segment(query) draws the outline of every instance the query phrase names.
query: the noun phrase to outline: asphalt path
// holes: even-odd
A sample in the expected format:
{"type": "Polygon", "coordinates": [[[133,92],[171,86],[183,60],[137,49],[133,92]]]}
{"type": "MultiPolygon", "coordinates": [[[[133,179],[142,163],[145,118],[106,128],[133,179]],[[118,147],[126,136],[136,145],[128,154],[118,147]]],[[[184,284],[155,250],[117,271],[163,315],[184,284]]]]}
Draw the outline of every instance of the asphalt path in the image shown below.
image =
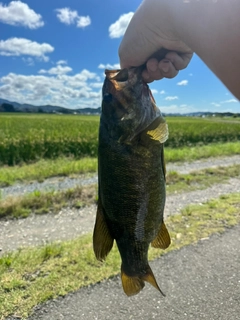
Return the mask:
{"type": "Polygon", "coordinates": [[[194,245],[187,246],[179,250],[171,252],[150,263],[161,289],[165,292],[166,297],[161,296],[157,290],[147,284],[141,293],[133,297],[129,298],[124,295],[119,277],[114,277],[105,281],[82,289],[63,298],[57,299],[35,308],[35,312],[28,320],[92,320],[96,319],[101,320],[143,320],[157,319],[172,320],[193,319],[198,320],[202,319],[213,320],[240,320],[240,225],[233,228],[229,228],[225,233],[214,235],[207,239],[203,239],[194,245]]]}

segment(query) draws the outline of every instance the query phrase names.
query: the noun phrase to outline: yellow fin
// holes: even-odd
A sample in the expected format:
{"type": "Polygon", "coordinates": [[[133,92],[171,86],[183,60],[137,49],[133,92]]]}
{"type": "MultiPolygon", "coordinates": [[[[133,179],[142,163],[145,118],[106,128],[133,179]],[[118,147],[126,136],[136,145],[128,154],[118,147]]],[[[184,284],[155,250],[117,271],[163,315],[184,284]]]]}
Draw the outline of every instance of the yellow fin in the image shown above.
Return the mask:
{"type": "Polygon", "coordinates": [[[143,280],[142,280],[138,277],[131,277],[127,276],[122,270],[121,277],[123,289],[126,295],[129,296],[135,295],[139,293],[143,288],[145,285],[143,280]]]}
{"type": "Polygon", "coordinates": [[[158,285],[153,273],[149,265],[147,265],[147,269],[145,274],[143,275],[131,277],[129,276],[122,270],[121,275],[123,289],[126,295],[129,296],[135,295],[139,293],[144,287],[145,285],[144,281],[148,282],[149,283],[153,286],[164,296],[166,295],[161,291],[161,290],[158,285]]]}
{"type": "Polygon", "coordinates": [[[97,210],[97,212],[94,230],[93,237],[93,247],[96,258],[101,261],[104,260],[112,248],[114,239],[111,236],[107,225],[103,214],[103,210],[100,202],[99,202],[97,210]]]}
{"type": "Polygon", "coordinates": [[[148,264],[148,268],[147,271],[145,275],[140,278],[145,281],[146,281],[156,288],[164,297],[165,295],[162,291],[158,285],[154,275],[149,265],[148,264]]]}
{"type": "Polygon", "coordinates": [[[168,248],[171,242],[170,236],[166,227],[163,221],[162,223],[158,233],[156,237],[151,243],[152,247],[164,249],[168,248]]]}
{"type": "Polygon", "coordinates": [[[155,129],[147,131],[147,133],[151,138],[151,139],[161,142],[159,143],[164,143],[168,138],[168,126],[166,122],[161,122],[155,129]]]}

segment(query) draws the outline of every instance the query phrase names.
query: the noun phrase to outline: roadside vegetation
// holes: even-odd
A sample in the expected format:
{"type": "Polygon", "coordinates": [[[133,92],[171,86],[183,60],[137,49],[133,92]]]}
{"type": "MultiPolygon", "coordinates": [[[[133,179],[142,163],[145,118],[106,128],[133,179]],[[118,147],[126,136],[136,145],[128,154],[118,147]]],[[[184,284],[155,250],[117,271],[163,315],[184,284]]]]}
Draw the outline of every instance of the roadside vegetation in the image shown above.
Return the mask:
{"type": "MultiPolygon", "coordinates": [[[[97,158],[89,157],[84,157],[80,159],[61,157],[54,159],[42,159],[34,163],[11,166],[4,166],[0,167],[0,187],[5,187],[18,182],[27,182],[36,180],[40,182],[52,177],[61,177],[68,176],[73,177],[80,174],[93,173],[97,174],[97,158]]],[[[176,149],[169,148],[165,148],[165,163],[174,162],[181,162],[188,161],[188,162],[201,159],[205,159],[210,157],[229,156],[236,154],[240,154],[240,142],[230,142],[228,143],[221,143],[211,144],[204,146],[191,147],[175,148],[176,149]]]]}
{"type": "MultiPolygon", "coordinates": [[[[87,205],[96,204],[97,202],[97,184],[88,186],[78,187],[62,191],[58,191],[44,192],[36,191],[32,193],[16,197],[10,197],[0,200],[0,218],[25,218],[32,213],[39,214],[49,214],[58,213],[63,207],[76,208],[81,208],[87,205]]],[[[191,174],[180,174],[176,172],[168,172],[166,181],[167,195],[174,193],[177,193],[202,189],[206,188],[218,183],[223,183],[228,181],[230,177],[236,177],[240,175],[240,164],[227,167],[222,167],[212,168],[191,172],[191,174]]]]}
{"type": "MultiPolygon", "coordinates": [[[[42,159],[56,159],[59,157],[73,157],[77,159],[84,157],[97,157],[99,116],[54,115],[36,114],[0,114],[0,164],[12,166],[17,164],[30,163],[38,161],[42,159]]],[[[234,122],[230,124],[226,121],[216,122],[216,120],[212,121],[207,121],[201,118],[179,117],[167,117],[170,135],[164,146],[172,149],[188,147],[195,147],[200,149],[204,146],[211,144],[232,142],[236,142],[240,140],[240,122],[234,122]]]]}
{"type": "MultiPolygon", "coordinates": [[[[28,248],[4,255],[0,259],[0,318],[1,320],[10,315],[21,318],[25,318],[30,314],[35,306],[46,301],[66,294],[75,291],[84,286],[86,286],[116,275],[120,272],[120,259],[119,254],[115,246],[104,263],[98,262],[93,255],[91,234],[71,241],[63,242],[57,242],[34,248],[28,248]]],[[[202,239],[206,239],[213,234],[224,232],[225,229],[240,223],[240,216],[239,212],[240,200],[240,193],[220,197],[201,205],[192,205],[187,207],[178,215],[170,216],[166,221],[172,240],[172,245],[165,251],[150,248],[149,255],[150,260],[154,259],[171,251],[176,250],[184,246],[193,244],[202,239]]]]}

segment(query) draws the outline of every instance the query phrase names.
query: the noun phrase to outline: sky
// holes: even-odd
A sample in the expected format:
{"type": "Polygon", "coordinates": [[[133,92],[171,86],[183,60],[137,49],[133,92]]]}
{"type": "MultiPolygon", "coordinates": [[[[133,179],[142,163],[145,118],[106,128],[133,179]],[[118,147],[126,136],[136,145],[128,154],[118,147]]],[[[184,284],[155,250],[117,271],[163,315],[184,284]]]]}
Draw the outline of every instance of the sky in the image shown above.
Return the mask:
{"type": "MultiPolygon", "coordinates": [[[[39,1],[34,0],[12,1],[6,1],[0,0],[0,98],[16,102],[37,105],[44,105],[48,104],[70,108],[101,107],[101,90],[104,79],[104,69],[114,69],[119,68],[118,48],[130,20],[140,3],[140,0],[61,0],[39,1]]],[[[163,113],[184,113],[201,111],[224,112],[240,112],[240,103],[217,78],[200,59],[196,54],[194,56],[188,67],[172,79],[165,79],[153,82],[150,86],[157,103],[163,113]]]]}

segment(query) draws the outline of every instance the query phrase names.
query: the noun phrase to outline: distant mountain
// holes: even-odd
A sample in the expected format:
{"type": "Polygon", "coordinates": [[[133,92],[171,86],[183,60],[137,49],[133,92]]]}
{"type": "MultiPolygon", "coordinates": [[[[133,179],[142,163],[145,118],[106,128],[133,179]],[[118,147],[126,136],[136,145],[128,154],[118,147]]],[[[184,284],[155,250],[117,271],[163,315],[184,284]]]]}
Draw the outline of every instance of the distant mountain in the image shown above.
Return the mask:
{"type": "MultiPolygon", "coordinates": [[[[100,107],[96,109],[92,108],[86,108],[70,109],[62,107],[49,105],[36,106],[29,104],[22,104],[15,102],[9,101],[5,99],[0,99],[0,112],[14,112],[37,113],[44,113],[67,114],[101,114],[101,109],[100,107]]],[[[240,113],[222,112],[193,112],[189,113],[181,114],[175,113],[173,114],[163,113],[163,116],[169,116],[167,117],[176,116],[185,116],[198,117],[213,116],[217,116],[240,117],[240,113]]]]}
{"type": "Polygon", "coordinates": [[[100,107],[96,109],[92,108],[86,108],[70,109],[62,107],[49,105],[37,106],[36,106],[29,104],[22,104],[4,99],[0,99],[0,112],[17,112],[38,113],[43,113],[74,114],[100,114],[101,107],[100,109],[100,107]]]}

